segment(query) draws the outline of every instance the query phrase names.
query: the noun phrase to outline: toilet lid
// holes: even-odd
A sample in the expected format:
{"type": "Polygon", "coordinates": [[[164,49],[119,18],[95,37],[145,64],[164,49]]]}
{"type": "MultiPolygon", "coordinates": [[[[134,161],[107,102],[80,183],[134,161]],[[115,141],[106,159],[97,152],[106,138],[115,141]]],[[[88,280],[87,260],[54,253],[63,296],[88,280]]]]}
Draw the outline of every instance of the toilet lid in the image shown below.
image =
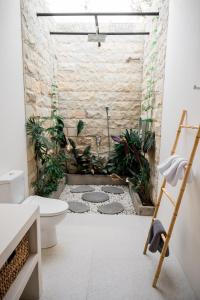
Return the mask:
{"type": "Polygon", "coordinates": [[[65,212],[68,208],[68,204],[65,202],[61,200],[48,198],[37,196],[31,196],[27,198],[26,198],[24,202],[23,203],[31,204],[35,204],[39,206],[40,208],[40,216],[46,217],[59,215],[65,212]]]}

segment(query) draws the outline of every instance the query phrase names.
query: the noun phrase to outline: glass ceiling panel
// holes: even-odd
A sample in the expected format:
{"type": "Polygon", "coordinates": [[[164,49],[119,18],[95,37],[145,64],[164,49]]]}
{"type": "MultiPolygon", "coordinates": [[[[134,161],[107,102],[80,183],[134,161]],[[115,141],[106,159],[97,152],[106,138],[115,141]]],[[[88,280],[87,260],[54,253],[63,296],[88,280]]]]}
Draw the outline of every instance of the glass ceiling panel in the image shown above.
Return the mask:
{"type": "MultiPolygon", "coordinates": [[[[47,6],[50,12],[69,12],[67,13],[74,12],[131,12],[133,9],[131,0],[75,0],[71,1],[63,0],[46,0],[47,6]]],[[[87,16],[83,17],[54,17],[56,22],[83,23],[92,23],[95,19],[87,16]]],[[[119,23],[134,22],[133,18],[120,16],[111,17],[107,16],[108,17],[101,17],[100,22],[106,23],[115,22],[119,23]]]]}
{"type": "Polygon", "coordinates": [[[50,10],[56,12],[56,11],[63,12],[81,12],[92,11],[105,12],[109,11],[116,12],[131,11],[132,5],[131,6],[132,2],[131,0],[75,0],[71,1],[63,0],[46,0],[46,2],[50,10]]]}
{"type": "Polygon", "coordinates": [[[144,22],[144,17],[130,16],[98,16],[99,23],[133,23],[144,22]]]}

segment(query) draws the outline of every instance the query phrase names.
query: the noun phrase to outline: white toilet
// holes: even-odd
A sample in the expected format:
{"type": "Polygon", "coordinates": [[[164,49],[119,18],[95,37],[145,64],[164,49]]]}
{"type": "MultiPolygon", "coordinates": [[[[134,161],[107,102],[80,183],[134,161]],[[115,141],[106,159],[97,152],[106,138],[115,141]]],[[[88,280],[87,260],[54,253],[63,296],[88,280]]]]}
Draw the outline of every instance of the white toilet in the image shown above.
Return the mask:
{"type": "Polygon", "coordinates": [[[68,204],[66,202],[56,199],[47,198],[38,196],[31,196],[25,199],[25,189],[24,172],[19,170],[13,170],[0,177],[0,203],[37,204],[40,208],[40,213],[41,235],[41,240],[42,248],[48,248],[57,245],[56,230],[56,226],[65,216],[68,208],[68,204]]]}

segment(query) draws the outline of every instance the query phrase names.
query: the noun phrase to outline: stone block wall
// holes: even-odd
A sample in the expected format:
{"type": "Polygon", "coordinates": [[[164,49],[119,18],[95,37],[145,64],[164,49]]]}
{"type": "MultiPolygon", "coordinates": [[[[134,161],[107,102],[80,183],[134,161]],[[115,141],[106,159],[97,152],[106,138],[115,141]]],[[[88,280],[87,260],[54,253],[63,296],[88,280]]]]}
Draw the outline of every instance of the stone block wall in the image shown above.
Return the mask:
{"type": "MultiPolygon", "coordinates": [[[[26,115],[26,119],[33,115],[48,116],[51,111],[51,97],[50,95],[51,87],[54,77],[54,67],[56,73],[56,62],[54,53],[53,40],[50,36],[49,32],[53,25],[53,21],[46,18],[41,19],[36,17],[36,12],[43,11],[47,11],[44,1],[40,0],[28,1],[30,0],[22,0],[21,3],[22,25],[23,47],[24,71],[25,101],[26,115]]],[[[33,149],[30,145],[29,140],[27,140],[28,154],[28,170],[29,186],[31,191],[31,187],[30,183],[34,180],[36,173],[36,168],[35,166],[33,149]]]]}
{"type": "MultiPolygon", "coordinates": [[[[97,43],[87,42],[87,37],[73,37],[61,36],[55,38],[56,50],[58,62],[58,76],[57,76],[59,91],[59,107],[61,115],[65,118],[66,135],[76,140],[77,143],[81,148],[91,143],[93,152],[97,152],[96,139],[97,135],[101,137],[100,151],[101,155],[107,155],[108,151],[108,138],[106,114],[106,107],[110,108],[110,134],[115,135],[119,134],[126,128],[136,128],[138,125],[138,120],[140,116],[141,104],[143,56],[144,37],[107,37],[106,42],[101,44],[101,47],[97,47],[97,43]],[[85,127],[80,137],[76,137],[76,125],[80,119],[84,121],[85,127]]],[[[84,24],[80,25],[81,30],[84,31],[84,24]]]]}
{"type": "MultiPolygon", "coordinates": [[[[168,13],[168,0],[155,0],[153,7],[150,0],[142,1],[133,0],[133,10],[148,10],[148,5],[153,10],[160,10],[160,18],[137,19],[136,24],[123,24],[122,31],[129,29],[142,32],[144,20],[146,24],[146,30],[151,32],[150,37],[134,36],[124,37],[114,36],[108,36],[105,43],[102,43],[101,47],[97,47],[97,43],[87,43],[87,37],[61,36],[50,36],[49,31],[53,29],[62,30],[62,25],[55,24],[53,18],[36,18],[36,11],[48,11],[44,1],[40,0],[31,1],[22,0],[22,23],[24,66],[25,98],[26,114],[27,118],[32,115],[46,116],[50,114],[52,102],[50,94],[51,84],[56,80],[59,87],[59,105],[60,113],[64,118],[66,135],[73,138],[81,148],[91,143],[93,152],[97,152],[96,137],[101,136],[100,155],[108,155],[108,136],[106,114],[106,107],[109,107],[110,122],[110,135],[118,135],[127,128],[137,128],[140,115],[143,119],[151,117],[153,121],[153,129],[156,133],[156,151],[155,158],[152,162],[152,179],[154,200],[156,195],[157,181],[157,175],[154,163],[159,161],[160,138],[165,59],[168,13]],[[76,125],[80,119],[84,121],[85,127],[80,136],[76,137],[76,125]],[[150,78],[154,78],[151,97],[146,98],[150,78]],[[148,111],[144,110],[148,105],[150,100],[153,110],[148,111]]],[[[32,182],[35,176],[35,168],[33,152],[28,142],[28,156],[29,182],[32,182]]],[[[92,31],[89,24],[78,24],[77,30],[88,30],[92,31]]],[[[68,23],[64,30],[74,29],[72,24],[68,23]]],[[[114,30],[103,25],[105,31],[114,30]]],[[[121,25],[117,24],[118,31],[121,25]]]]}
{"type": "Polygon", "coordinates": [[[168,10],[169,0],[155,0],[151,6],[151,10],[159,11],[159,17],[155,17],[152,19],[148,19],[146,26],[146,30],[150,31],[151,33],[149,37],[146,41],[144,47],[143,81],[142,84],[142,100],[141,115],[143,120],[148,119],[152,119],[152,130],[154,130],[156,135],[156,146],[155,157],[150,157],[151,165],[152,177],[153,197],[153,201],[156,202],[157,193],[158,177],[157,170],[157,166],[159,162],[160,154],[161,131],[162,109],[162,105],[164,89],[165,69],[165,62],[167,39],[168,17],[168,10]]]}

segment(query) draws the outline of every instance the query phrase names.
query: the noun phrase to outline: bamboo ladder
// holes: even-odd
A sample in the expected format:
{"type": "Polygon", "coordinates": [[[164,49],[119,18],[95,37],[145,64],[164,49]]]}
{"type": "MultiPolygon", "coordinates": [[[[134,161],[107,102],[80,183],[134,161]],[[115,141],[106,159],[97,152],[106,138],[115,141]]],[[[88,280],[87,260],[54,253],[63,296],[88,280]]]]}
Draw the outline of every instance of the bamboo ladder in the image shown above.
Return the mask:
{"type": "MultiPolygon", "coordinates": [[[[175,141],[171,151],[171,156],[175,153],[179,140],[182,129],[193,129],[197,131],[192,149],[187,165],[185,169],[185,172],[178,195],[176,201],[173,198],[167,191],[165,187],[166,187],[166,179],[163,180],[159,194],[153,217],[151,223],[150,228],[157,217],[163,194],[165,195],[174,207],[173,216],[172,214],[171,220],[166,236],[162,235],[163,242],[164,242],[162,250],[159,261],[154,277],[152,285],[155,288],[159,277],[167,249],[171,236],[176,220],[181,202],[183,197],[187,182],[191,169],[196,152],[200,138],[200,125],[196,126],[184,125],[184,122],[186,118],[186,110],[184,110],[181,117],[176,135],[175,141]]],[[[144,248],[143,254],[146,254],[147,249],[148,245],[148,235],[144,248]]]]}

